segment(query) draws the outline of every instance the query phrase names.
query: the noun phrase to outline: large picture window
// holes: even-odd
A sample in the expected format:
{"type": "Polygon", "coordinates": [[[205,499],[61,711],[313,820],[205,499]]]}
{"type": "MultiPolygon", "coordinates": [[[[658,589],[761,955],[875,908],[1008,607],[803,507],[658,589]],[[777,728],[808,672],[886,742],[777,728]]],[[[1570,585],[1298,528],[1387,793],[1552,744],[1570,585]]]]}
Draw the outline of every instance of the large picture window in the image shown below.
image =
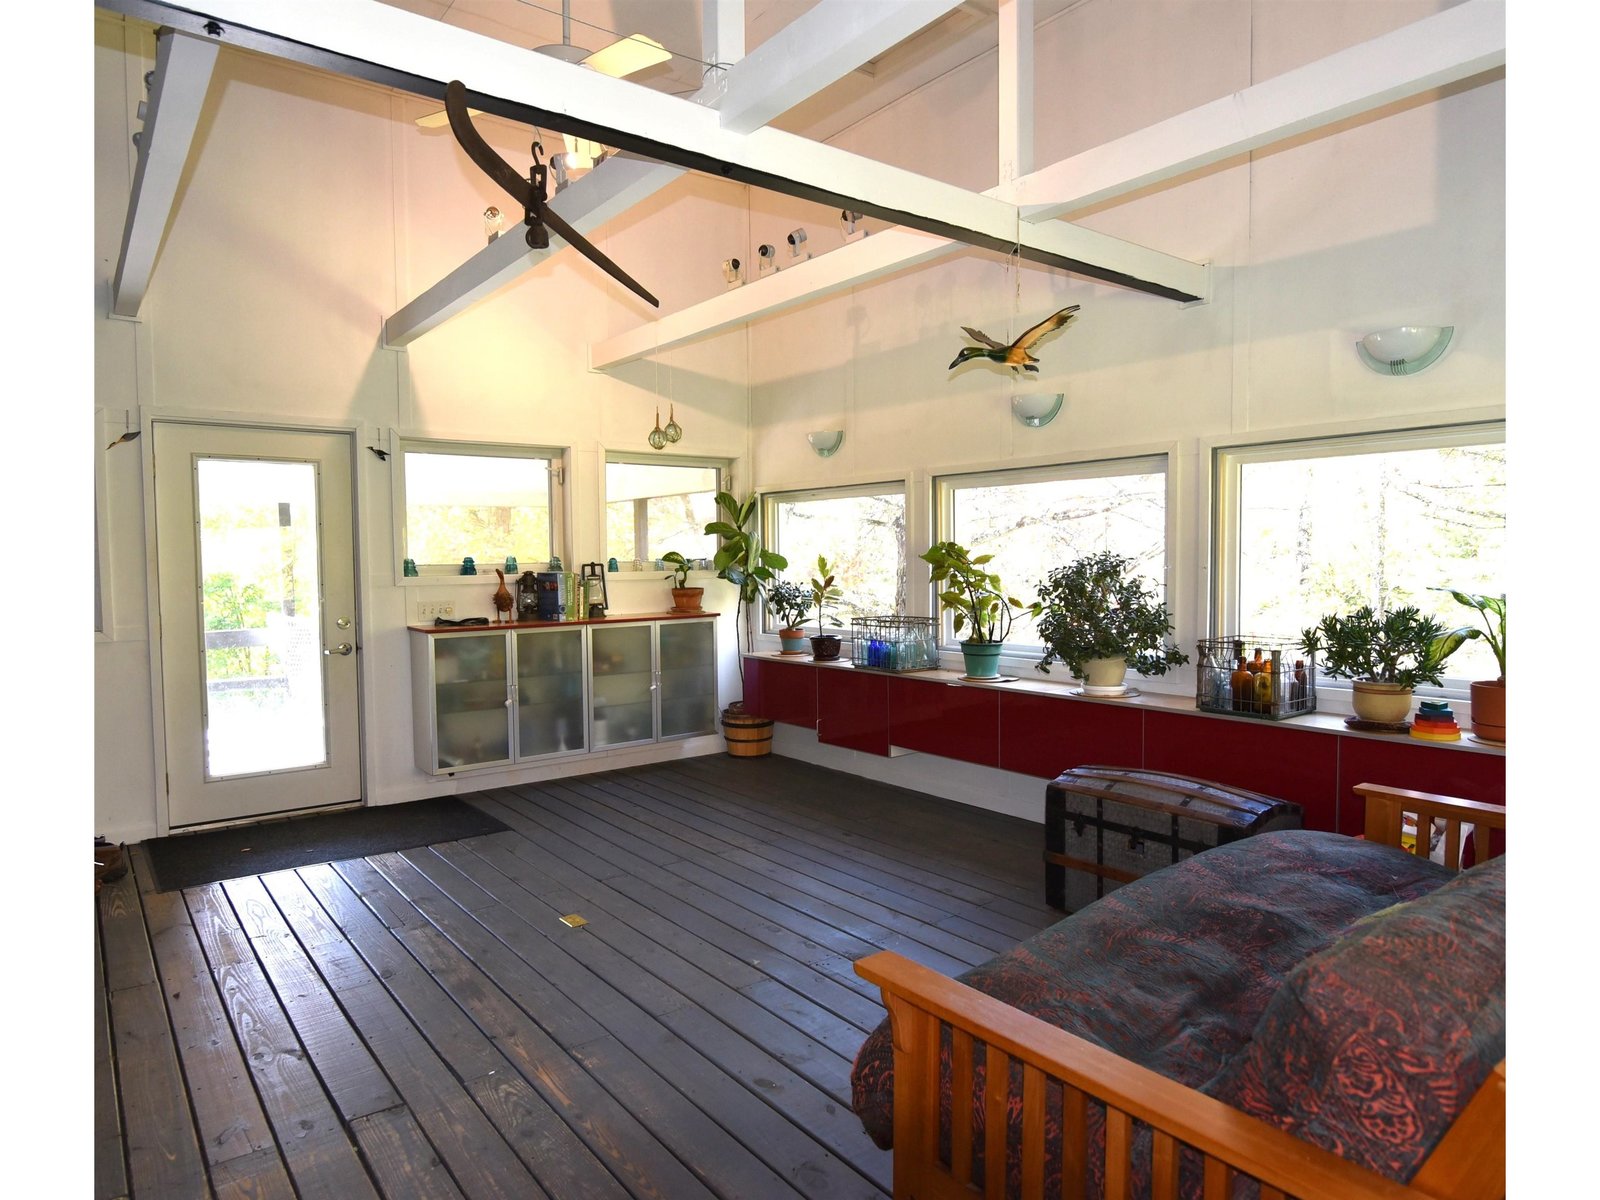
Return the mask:
{"type": "Polygon", "coordinates": [[[894,483],[851,488],[768,494],[764,499],[764,521],[768,547],[783,555],[790,564],[780,575],[805,587],[814,573],[818,555],[827,557],[843,595],[841,602],[828,605],[828,626],[847,629],[853,617],[906,613],[906,508],[904,484],[894,483]]]}
{"type": "Polygon", "coordinates": [[[716,555],[717,538],[703,533],[706,523],[719,519],[714,498],[721,485],[721,463],[695,460],[665,461],[658,458],[646,460],[623,455],[607,455],[605,482],[606,520],[606,554],[622,562],[654,560],[673,550],[691,561],[716,555]]]}
{"type": "MultiPolygon", "coordinates": [[[[1158,592],[1165,587],[1167,520],[1167,476],[1164,455],[940,477],[935,484],[937,538],[959,542],[973,554],[994,554],[990,567],[1013,596],[1027,604],[1036,598],[1039,585],[1051,571],[1089,554],[1107,550],[1133,558],[1158,592]]],[[[1042,644],[1032,618],[1019,616],[1007,640],[1015,648],[1042,644]]],[[[944,621],[944,640],[954,641],[949,618],[944,621]]]]}
{"type": "Polygon", "coordinates": [[[553,554],[559,554],[560,506],[560,452],[554,449],[437,442],[403,441],[396,507],[402,518],[402,557],[412,559],[422,574],[458,574],[464,557],[472,557],[482,573],[487,573],[513,555],[524,569],[548,562],[553,554]]]}
{"type": "MultiPolygon", "coordinates": [[[[1503,422],[1217,449],[1214,463],[1218,513],[1215,605],[1221,632],[1295,638],[1327,613],[1345,613],[1366,604],[1382,612],[1413,603],[1449,628],[1475,623],[1473,615],[1435,587],[1499,595],[1506,590],[1506,460],[1503,422]]],[[[1469,642],[1446,663],[1447,688],[1475,678],[1494,678],[1499,672],[1484,642],[1469,642]]]]}

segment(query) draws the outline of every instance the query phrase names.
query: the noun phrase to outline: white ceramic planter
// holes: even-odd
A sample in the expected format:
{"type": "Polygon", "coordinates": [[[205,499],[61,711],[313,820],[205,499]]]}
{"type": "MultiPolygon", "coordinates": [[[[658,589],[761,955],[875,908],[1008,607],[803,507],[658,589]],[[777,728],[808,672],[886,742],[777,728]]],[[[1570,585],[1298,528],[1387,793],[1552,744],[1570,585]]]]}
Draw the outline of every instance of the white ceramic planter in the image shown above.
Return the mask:
{"type": "Polygon", "coordinates": [[[1119,657],[1092,659],[1086,660],[1084,680],[1086,687],[1097,689],[1117,689],[1123,687],[1127,670],[1126,658],[1119,657]]]}

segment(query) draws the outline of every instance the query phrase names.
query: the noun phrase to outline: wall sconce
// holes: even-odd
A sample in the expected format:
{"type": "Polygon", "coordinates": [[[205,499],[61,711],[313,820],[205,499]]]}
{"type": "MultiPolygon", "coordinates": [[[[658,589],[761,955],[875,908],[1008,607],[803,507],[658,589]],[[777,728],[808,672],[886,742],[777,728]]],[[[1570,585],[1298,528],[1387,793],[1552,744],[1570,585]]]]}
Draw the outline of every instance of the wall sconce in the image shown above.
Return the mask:
{"type": "Polygon", "coordinates": [[[1059,414],[1064,401],[1064,393],[1014,394],[1011,399],[1011,407],[1014,415],[1018,422],[1031,428],[1038,428],[1048,424],[1059,414]]]}
{"type": "Polygon", "coordinates": [[[1402,376],[1415,374],[1427,368],[1442,356],[1452,341],[1454,326],[1401,326],[1370,333],[1356,342],[1357,355],[1365,365],[1377,373],[1402,376]]]}
{"type": "Polygon", "coordinates": [[[810,259],[810,252],[804,249],[807,237],[803,229],[798,228],[787,234],[787,241],[791,250],[791,257],[799,259],[810,259]]]}
{"type": "Polygon", "coordinates": [[[843,237],[846,243],[860,240],[866,236],[867,231],[859,227],[859,222],[864,219],[864,213],[842,209],[839,215],[843,237]]]}
{"type": "Polygon", "coordinates": [[[731,258],[724,261],[722,268],[725,280],[729,289],[740,286],[743,282],[743,269],[740,258],[731,258]]]}
{"type": "Polygon", "coordinates": [[[844,434],[843,430],[814,431],[807,434],[807,439],[815,453],[820,457],[824,458],[831,457],[842,445],[844,434]]]}
{"type": "Polygon", "coordinates": [[[764,243],[759,245],[757,250],[758,262],[758,275],[764,275],[770,273],[775,269],[776,264],[775,259],[776,249],[772,244],[764,243]]]}

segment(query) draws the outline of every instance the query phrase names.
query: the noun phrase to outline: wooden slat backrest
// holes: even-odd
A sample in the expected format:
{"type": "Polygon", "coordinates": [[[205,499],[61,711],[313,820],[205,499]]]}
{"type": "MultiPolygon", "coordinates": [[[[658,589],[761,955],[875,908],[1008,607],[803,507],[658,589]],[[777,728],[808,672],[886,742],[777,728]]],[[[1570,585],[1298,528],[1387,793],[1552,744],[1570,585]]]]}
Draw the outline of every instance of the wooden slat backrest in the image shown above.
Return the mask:
{"type": "Polygon", "coordinates": [[[1367,840],[1404,849],[1402,834],[1405,814],[1415,815],[1417,835],[1411,853],[1427,858],[1430,839],[1424,832],[1435,818],[1442,818],[1446,824],[1443,839],[1446,865],[1453,870],[1461,869],[1462,832],[1466,826],[1474,829],[1475,862],[1481,862],[1503,853],[1506,809],[1502,806],[1431,793],[1364,783],[1352,789],[1365,800],[1364,836],[1367,840]]]}
{"type": "MultiPolygon", "coordinates": [[[[1011,1057],[1108,1106],[1108,1149],[1131,1142],[1131,1122],[1142,1122],[1205,1155],[1205,1196],[1226,1200],[1234,1170],[1300,1200],[1415,1200],[1425,1194],[1386,1179],[1091,1043],[887,950],[857,961],[856,972],[881,988],[893,1023],[895,1054],[895,1195],[927,1200],[972,1196],[971,1189],[938,1162],[938,1022],[970,1032],[986,1044],[986,1196],[1003,1196],[1005,1165],[1005,1112],[1011,1057]]],[[[1127,1177],[1126,1151],[1107,1155],[1107,1196],[1123,1195],[1112,1183],[1127,1177]]],[[[1064,1173],[1063,1193],[1070,1196],[1070,1177],[1083,1178],[1081,1168],[1064,1173]]],[[[963,1103],[958,1097],[951,1104],[953,1122],[963,1103]]]]}

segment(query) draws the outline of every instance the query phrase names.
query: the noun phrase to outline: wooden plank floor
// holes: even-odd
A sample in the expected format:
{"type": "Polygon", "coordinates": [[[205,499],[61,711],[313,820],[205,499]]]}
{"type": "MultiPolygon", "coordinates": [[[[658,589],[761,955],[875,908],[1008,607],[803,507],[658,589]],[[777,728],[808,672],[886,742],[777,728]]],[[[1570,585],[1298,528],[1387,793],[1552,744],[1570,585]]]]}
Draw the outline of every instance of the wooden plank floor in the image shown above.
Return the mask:
{"type": "Polygon", "coordinates": [[[99,893],[96,938],[96,1195],[100,1197],[440,1197],[622,1200],[627,1197],[867,1198],[888,1194],[891,1156],[871,1145],[849,1107],[849,1070],[857,1047],[884,1015],[875,991],[850,970],[855,959],[887,947],[950,974],[981,962],[1059,918],[1043,904],[1040,827],[782,758],[740,759],[716,756],[476,793],[468,799],[506,822],[510,832],[156,895],[139,846],[129,876],[99,893]],[[573,912],[588,919],[579,929],[558,920],[573,912]]]}

